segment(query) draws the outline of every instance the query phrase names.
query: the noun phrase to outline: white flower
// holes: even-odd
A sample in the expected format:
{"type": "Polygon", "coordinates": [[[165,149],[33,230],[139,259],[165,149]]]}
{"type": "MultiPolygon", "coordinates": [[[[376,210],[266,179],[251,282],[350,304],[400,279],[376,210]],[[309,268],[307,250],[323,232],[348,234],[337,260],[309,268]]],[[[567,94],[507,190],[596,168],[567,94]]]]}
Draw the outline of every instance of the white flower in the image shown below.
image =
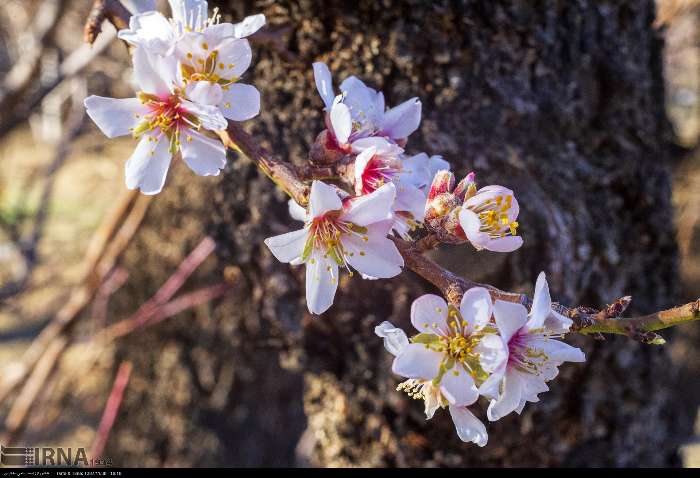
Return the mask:
{"type": "Polygon", "coordinates": [[[459,310],[448,306],[441,297],[429,294],[415,300],[411,309],[411,322],[420,333],[409,342],[396,328],[386,322],[375,329],[375,333],[384,339],[386,348],[396,356],[392,366],[394,373],[409,378],[397,388],[406,391],[411,397],[425,400],[427,418],[431,418],[437,407],[449,408],[460,438],[484,446],[487,440],[486,428],[466,407],[474,403],[480,394],[476,384],[483,382],[490,372],[500,367],[505,359],[504,345],[490,325],[493,305],[488,291],[483,288],[472,288],[464,294],[459,310]]]}
{"type": "Polygon", "coordinates": [[[585,362],[585,356],[581,350],[556,339],[568,330],[572,321],[552,310],[550,294],[544,273],[538,275],[532,307],[529,316],[525,307],[521,305],[497,300],[494,305],[494,317],[500,336],[507,348],[508,359],[482,384],[480,390],[482,394],[492,398],[487,412],[489,420],[495,421],[514,411],[520,414],[526,403],[539,401],[538,394],[549,390],[546,382],[555,378],[558,373],[558,367],[565,362],[585,362]]]}
{"type": "Polygon", "coordinates": [[[175,84],[176,65],[172,58],[152,56],[140,48],[134,52],[134,75],[140,90],[136,98],[118,99],[90,96],[85,101],[87,113],[107,137],[111,138],[131,134],[140,140],[135,151],[126,164],[126,186],[131,189],[139,188],[144,194],[156,194],[162,190],[172,157],[178,151],[191,169],[198,175],[218,175],[220,170],[225,166],[226,152],[220,141],[209,138],[202,133],[202,129],[215,131],[226,128],[227,122],[216,107],[196,104],[183,98],[182,92],[175,84]]]}
{"type": "Polygon", "coordinates": [[[277,259],[285,263],[306,264],[306,298],[310,313],[321,314],[332,305],[338,283],[339,267],[354,268],[366,278],[390,278],[399,274],[404,264],[403,259],[393,242],[386,237],[392,226],[390,209],[396,195],[395,186],[389,183],[370,194],[359,197],[342,199],[337,189],[320,181],[313,181],[311,189],[308,213],[302,215],[297,208],[290,208],[296,218],[305,220],[305,227],[300,230],[269,238],[265,242],[277,259]]]}
{"type": "Polygon", "coordinates": [[[260,95],[256,87],[237,82],[250,65],[252,57],[250,45],[244,37],[252,34],[265,24],[265,15],[254,15],[237,24],[219,23],[219,15],[215,12],[212,18],[208,18],[207,2],[200,0],[170,0],[174,18],[170,21],[158,12],[153,11],[133,16],[130,20],[130,29],[119,31],[119,38],[146,49],[150,55],[174,56],[181,62],[178,71],[180,81],[185,87],[186,94],[191,101],[207,105],[216,105],[226,118],[236,121],[246,120],[258,115],[260,108],[260,95]]]}
{"type": "Polygon", "coordinates": [[[498,252],[510,252],[520,248],[523,242],[521,237],[516,235],[518,224],[516,220],[519,212],[519,206],[512,191],[502,186],[493,185],[484,187],[477,191],[475,195],[467,199],[458,213],[459,223],[467,238],[477,250],[485,249],[498,252]]]}
{"type": "Polygon", "coordinates": [[[331,73],[324,63],[318,62],[313,64],[316,85],[328,113],[329,129],[333,134],[340,149],[348,150],[351,144],[358,139],[371,136],[383,136],[395,141],[404,140],[419,127],[421,116],[421,102],[415,97],[395,107],[385,111],[384,97],[382,93],[368,87],[360,80],[353,76],[346,79],[340,85],[341,94],[336,96],[333,90],[331,73]]]}
{"type": "Polygon", "coordinates": [[[438,155],[429,156],[425,153],[420,153],[416,155],[404,158],[401,176],[402,180],[417,187],[427,195],[429,189],[437,172],[441,170],[450,170],[450,163],[444,160],[442,156],[438,155]]]}

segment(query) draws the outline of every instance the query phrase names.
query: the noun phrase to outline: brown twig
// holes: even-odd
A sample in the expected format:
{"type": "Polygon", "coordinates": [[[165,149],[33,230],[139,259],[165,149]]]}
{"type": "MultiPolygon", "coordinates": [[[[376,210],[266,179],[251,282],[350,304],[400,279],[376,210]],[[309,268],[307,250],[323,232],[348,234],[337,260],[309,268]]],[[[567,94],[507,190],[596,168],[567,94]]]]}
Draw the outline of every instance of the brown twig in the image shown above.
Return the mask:
{"type": "Polygon", "coordinates": [[[84,29],[84,41],[92,45],[102,30],[102,24],[105,19],[110,21],[114,25],[117,30],[128,28],[130,13],[121,3],[119,0],[95,0],[86,22],[84,29]]]}

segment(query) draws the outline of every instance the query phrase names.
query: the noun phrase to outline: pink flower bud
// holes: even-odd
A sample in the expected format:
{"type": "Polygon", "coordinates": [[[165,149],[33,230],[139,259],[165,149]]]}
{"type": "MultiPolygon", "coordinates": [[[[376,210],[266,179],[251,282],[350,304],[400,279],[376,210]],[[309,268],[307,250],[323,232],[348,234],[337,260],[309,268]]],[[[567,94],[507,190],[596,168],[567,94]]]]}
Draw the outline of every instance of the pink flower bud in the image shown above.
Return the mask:
{"type": "Polygon", "coordinates": [[[428,199],[429,201],[441,194],[447,193],[451,192],[454,187],[455,182],[455,178],[453,173],[447,170],[439,170],[435,175],[429,191],[428,199]]]}

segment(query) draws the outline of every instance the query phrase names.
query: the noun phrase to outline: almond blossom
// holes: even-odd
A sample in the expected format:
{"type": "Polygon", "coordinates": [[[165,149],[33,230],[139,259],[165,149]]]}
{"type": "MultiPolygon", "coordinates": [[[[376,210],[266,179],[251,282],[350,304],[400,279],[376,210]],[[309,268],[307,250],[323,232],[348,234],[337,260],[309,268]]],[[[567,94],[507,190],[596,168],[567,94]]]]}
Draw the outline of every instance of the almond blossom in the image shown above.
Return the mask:
{"type": "Polygon", "coordinates": [[[260,108],[260,94],[255,87],[237,82],[250,65],[252,57],[251,47],[245,37],[251,35],[265,24],[265,15],[254,15],[237,24],[219,23],[219,16],[216,12],[208,19],[207,1],[198,0],[170,0],[173,16],[171,20],[166,19],[161,13],[153,11],[133,16],[130,20],[130,29],[119,31],[119,37],[128,42],[146,49],[151,54],[166,56],[174,55],[179,60],[178,79],[184,86],[186,94],[191,101],[207,105],[216,105],[226,118],[236,121],[246,120],[258,115],[260,108]]]}
{"type": "Polygon", "coordinates": [[[220,141],[212,139],[203,134],[203,130],[217,131],[226,128],[227,122],[215,106],[201,105],[187,100],[176,83],[175,62],[170,58],[149,56],[142,48],[134,52],[134,76],[139,89],[136,98],[118,99],[93,96],[86,98],[85,105],[88,114],[105,135],[110,138],[131,134],[140,140],[135,151],[126,163],[125,170],[127,188],[140,189],[143,194],[156,194],[162,190],[172,157],[179,152],[188,166],[198,175],[218,175],[220,170],[225,166],[226,152],[220,141]]]}
{"type": "Polygon", "coordinates": [[[490,324],[493,306],[489,292],[485,289],[476,287],[469,290],[464,294],[459,309],[450,306],[439,296],[428,294],[415,300],[411,309],[411,322],[420,333],[408,341],[400,330],[385,322],[375,329],[375,333],[384,339],[387,350],[396,356],[392,366],[393,372],[409,379],[398,386],[398,390],[406,391],[411,397],[425,400],[427,419],[431,418],[438,407],[448,408],[455,424],[458,434],[463,441],[471,441],[483,447],[487,441],[487,435],[484,425],[468,409],[479,397],[478,385],[487,379],[489,373],[501,366],[505,358],[504,345],[490,324]]]}
{"type": "Polygon", "coordinates": [[[386,237],[392,227],[391,208],[397,191],[392,183],[385,184],[370,194],[358,197],[348,197],[335,188],[320,181],[313,181],[311,188],[308,212],[301,214],[297,208],[290,208],[296,218],[305,220],[305,227],[299,230],[265,239],[265,243],[277,259],[286,263],[306,265],[306,298],[309,311],[314,314],[322,314],[332,305],[338,284],[340,266],[350,271],[351,266],[365,278],[390,278],[399,274],[404,264],[403,259],[393,242],[386,237]]]}
{"type": "Polygon", "coordinates": [[[489,420],[495,421],[514,411],[520,414],[527,402],[539,402],[538,394],[550,390],[545,383],[557,377],[559,366],[565,362],[585,362],[585,356],[581,350],[556,339],[561,337],[572,324],[571,320],[553,311],[547,282],[544,273],[540,273],[537,279],[532,307],[529,316],[525,307],[519,304],[497,300],[494,305],[494,317],[500,336],[506,348],[507,358],[481,386],[480,393],[492,398],[487,413],[489,420]]]}
{"type": "Polygon", "coordinates": [[[421,116],[421,102],[416,98],[410,99],[393,108],[385,110],[384,94],[368,87],[355,76],[348,77],[340,85],[341,94],[336,96],[332,84],[332,76],[326,64],[319,62],[313,64],[315,81],[319,93],[326,106],[328,129],[332,133],[338,148],[349,151],[352,143],[358,139],[373,136],[382,136],[396,142],[403,141],[419,127],[421,116]]]}
{"type": "Polygon", "coordinates": [[[392,207],[394,223],[392,228],[397,234],[405,239],[410,241],[410,232],[416,229],[423,220],[425,208],[425,194],[409,181],[410,177],[402,173],[406,165],[402,148],[384,138],[378,137],[370,137],[357,140],[352,146],[354,152],[358,152],[354,165],[354,179],[355,191],[356,195],[369,194],[388,182],[393,182],[396,186],[397,194],[392,207]]]}
{"type": "Polygon", "coordinates": [[[523,241],[521,237],[517,235],[519,206],[512,190],[496,185],[491,185],[480,189],[472,196],[466,199],[458,214],[459,224],[467,238],[477,250],[484,249],[499,252],[511,252],[522,246],[523,241]]]}

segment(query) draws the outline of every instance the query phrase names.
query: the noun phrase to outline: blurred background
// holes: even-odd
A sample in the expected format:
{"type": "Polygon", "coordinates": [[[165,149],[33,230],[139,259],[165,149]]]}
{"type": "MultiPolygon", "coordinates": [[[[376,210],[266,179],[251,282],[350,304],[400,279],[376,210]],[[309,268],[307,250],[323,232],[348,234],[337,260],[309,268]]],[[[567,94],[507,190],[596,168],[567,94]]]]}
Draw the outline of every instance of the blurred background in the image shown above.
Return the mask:
{"type": "MultiPolygon", "coordinates": [[[[394,394],[387,362],[374,343],[365,351],[362,340],[345,335],[353,357],[376,356],[376,370],[355,372],[349,358],[335,356],[323,333],[344,334],[347,322],[369,329],[378,321],[401,313],[424,285],[412,277],[396,292],[389,317],[340,298],[333,316],[313,319],[305,314],[297,276],[272,261],[255,241],[289,225],[282,195],[271,190],[244,161],[233,157],[221,178],[198,178],[177,164],[171,171],[166,193],[149,200],[125,191],[122,168],[135,144],[130,137],[108,141],[85,116],[82,101],[87,94],[121,97],[132,96],[129,55],[107,22],[93,47],[83,43],[82,28],[92,0],[5,0],[0,9],[0,444],[84,447],[120,466],[352,465],[651,465],[700,466],[700,328],[690,323],[669,334],[659,362],[643,362],[639,345],[614,358],[621,367],[648,367],[635,391],[609,392],[609,401],[590,408],[572,404],[607,391],[560,388],[544,399],[539,412],[491,429],[490,443],[484,452],[459,443],[449,424],[438,418],[435,432],[422,422],[420,406],[394,394]],[[650,412],[642,406],[613,421],[611,409],[622,409],[657,386],[665,389],[664,405],[650,412]],[[666,448],[659,458],[649,458],[643,449],[624,455],[657,421],[663,421],[658,438],[666,448]],[[537,414],[557,409],[571,420],[554,432],[537,430],[537,414]],[[352,402],[364,404],[363,434],[350,430],[352,402]],[[541,454],[514,448],[531,433],[543,438],[541,454]],[[451,448],[441,448],[429,433],[439,433],[451,448]],[[366,396],[386,393],[381,406],[366,396]],[[265,191],[258,205],[249,205],[257,191],[265,191]],[[615,420],[638,423],[640,429],[620,426],[615,420]],[[226,235],[236,235],[231,245],[221,246],[226,235]],[[247,190],[237,186],[242,179],[253,185],[247,190]],[[371,380],[383,381],[381,386],[364,385],[371,380]]],[[[481,169],[490,145],[465,155],[449,136],[472,117],[466,115],[449,129],[440,127],[440,106],[490,75],[485,67],[447,71],[454,59],[439,49],[408,53],[390,29],[402,29],[412,43],[423,43],[423,25],[413,15],[389,24],[384,39],[381,24],[364,27],[376,7],[324,7],[302,1],[218,2],[227,21],[263,11],[270,25],[251,40],[257,65],[246,80],[260,86],[268,113],[251,122],[276,151],[297,160],[322,127],[320,101],[314,96],[310,65],[317,58],[331,62],[331,70],[359,74],[377,87],[406,76],[412,83],[398,82],[389,99],[430,95],[421,145],[481,169]],[[447,72],[444,83],[407,74],[421,69],[426,55],[447,72]],[[321,34],[327,50],[309,46],[321,34]],[[304,140],[290,139],[285,130],[294,129],[304,140]]],[[[538,22],[565,22],[565,28],[583,30],[592,16],[619,15],[612,28],[646,31],[636,46],[633,31],[626,46],[609,56],[642,64],[649,78],[624,78],[623,67],[595,70],[604,77],[598,100],[627,94],[615,88],[649,88],[651,101],[640,106],[665,116],[655,136],[631,140],[655,143],[639,161],[663,164],[672,188],[672,207],[663,226],[675,239],[675,245],[657,249],[672,281],[663,300],[642,299],[639,312],[700,298],[700,0],[658,0],[647,9],[622,8],[637,2],[602,2],[579,20],[558,2],[542,2],[530,12],[518,2],[492,2],[503,6],[435,6],[429,21],[457,17],[464,20],[452,34],[453,48],[469,52],[485,47],[472,38],[460,37],[461,29],[503,34],[498,25],[513,22],[520,37],[504,40],[523,47],[543,32],[527,29],[538,22]],[[663,83],[650,85],[658,72],[663,83]]],[[[638,278],[656,266],[629,273],[611,288],[610,297],[567,290],[590,280],[584,269],[568,272],[565,258],[557,262],[547,254],[557,299],[581,299],[594,308],[616,294],[634,293],[638,278]]],[[[527,291],[534,274],[509,272],[515,264],[490,256],[478,266],[494,285],[527,291]]],[[[496,181],[524,168],[517,155],[528,156],[524,141],[503,153],[505,168],[486,174],[496,181]]],[[[535,61],[528,74],[557,76],[574,85],[581,77],[535,61]]],[[[536,96],[510,106],[513,117],[547,110],[536,96]]],[[[587,354],[623,345],[617,339],[598,343],[582,338],[587,354]]],[[[451,264],[465,260],[450,248],[436,257],[451,264]]],[[[584,256],[582,243],[556,253],[584,256]]],[[[570,48],[565,34],[543,40],[570,48]]],[[[459,65],[480,64],[467,53],[458,58],[459,65]]],[[[386,2],[376,8],[401,10],[402,2],[386,2]]],[[[634,221],[653,223],[656,218],[642,214],[634,221]]],[[[566,383],[578,380],[573,371],[562,379],[566,383]]],[[[519,184],[519,174],[503,181],[519,184]]]]}

